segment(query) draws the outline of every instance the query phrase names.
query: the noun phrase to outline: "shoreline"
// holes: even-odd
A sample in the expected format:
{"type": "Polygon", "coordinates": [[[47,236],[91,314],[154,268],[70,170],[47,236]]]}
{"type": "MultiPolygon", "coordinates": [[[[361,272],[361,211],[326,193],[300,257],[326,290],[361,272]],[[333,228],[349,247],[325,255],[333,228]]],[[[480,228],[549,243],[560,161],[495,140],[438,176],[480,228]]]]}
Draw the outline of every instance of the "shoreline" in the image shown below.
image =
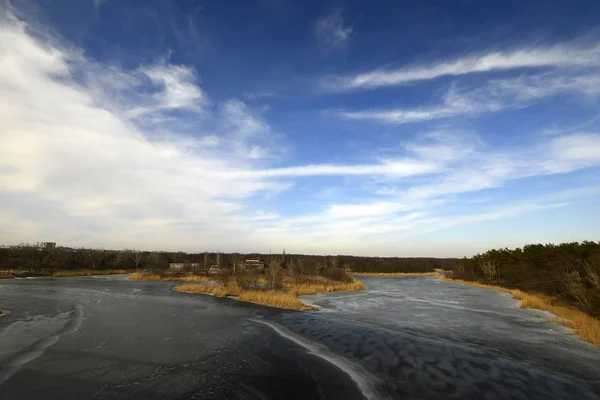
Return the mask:
{"type": "Polygon", "coordinates": [[[512,298],[520,302],[520,308],[528,308],[546,311],[554,315],[549,321],[566,327],[572,329],[579,338],[595,346],[600,347],[600,319],[594,317],[575,308],[562,304],[551,297],[538,294],[525,292],[519,289],[511,289],[496,285],[482,284],[475,281],[468,281],[440,276],[439,279],[443,281],[456,283],[484,289],[500,291],[511,294],[512,298]]]}
{"type": "Polygon", "coordinates": [[[280,306],[262,303],[254,301],[244,300],[239,299],[237,296],[218,296],[212,293],[205,292],[203,293],[188,291],[175,290],[175,288],[170,289],[175,292],[196,295],[206,295],[211,297],[220,298],[224,298],[233,300],[244,303],[248,303],[275,308],[283,310],[291,311],[304,312],[310,312],[319,311],[318,307],[306,303],[306,305],[315,308],[311,310],[305,309],[299,309],[280,306]]]}

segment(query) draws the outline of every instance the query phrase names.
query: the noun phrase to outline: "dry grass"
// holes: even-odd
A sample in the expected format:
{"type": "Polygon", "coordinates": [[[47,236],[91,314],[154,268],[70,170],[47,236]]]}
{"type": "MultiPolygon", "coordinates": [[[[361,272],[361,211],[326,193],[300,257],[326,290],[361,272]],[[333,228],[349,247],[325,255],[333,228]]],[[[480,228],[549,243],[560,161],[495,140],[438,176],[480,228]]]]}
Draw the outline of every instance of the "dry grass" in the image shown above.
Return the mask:
{"type": "Polygon", "coordinates": [[[600,346],[600,319],[594,317],[574,308],[556,303],[554,299],[546,295],[538,293],[530,293],[517,289],[510,289],[493,285],[488,285],[475,282],[460,280],[456,280],[445,277],[440,277],[442,279],[464,284],[511,293],[513,298],[521,301],[520,308],[530,308],[548,311],[555,315],[558,319],[552,320],[570,328],[574,329],[575,333],[585,340],[597,346],[600,346]]]}
{"type": "Polygon", "coordinates": [[[364,276],[373,276],[396,277],[410,277],[431,276],[435,276],[439,274],[436,272],[430,272],[424,273],[426,272],[408,273],[390,273],[368,272],[352,272],[353,275],[364,276]]]}
{"type": "Polygon", "coordinates": [[[158,281],[163,279],[160,275],[150,274],[142,272],[136,272],[131,274],[127,277],[127,279],[132,280],[139,280],[154,281],[158,281]]]}
{"type": "Polygon", "coordinates": [[[296,295],[311,295],[323,292],[323,293],[341,291],[357,291],[364,290],[364,285],[360,280],[353,280],[349,282],[325,281],[320,281],[304,283],[284,282],[284,286],[286,290],[296,295]]]}
{"type": "Polygon", "coordinates": [[[458,279],[453,279],[447,276],[441,275],[440,274],[439,279],[447,281],[459,283],[482,288],[501,291],[511,293],[512,291],[513,290],[509,289],[499,286],[495,285],[484,284],[474,281],[469,281],[458,279]]]}
{"type": "Polygon", "coordinates": [[[184,292],[199,293],[207,293],[212,294],[216,296],[222,297],[229,296],[239,296],[242,292],[238,285],[234,284],[229,284],[225,285],[221,284],[211,284],[203,285],[191,284],[187,283],[174,287],[173,290],[184,292]]]}
{"type": "Polygon", "coordinates": [[[512,297],[516,299],[521,301],[520,306],[522,308],[532,308],[542,310],[549,310],[550,307],[552,307],[552,299],[544,294],[538,293],[530,293],[524,292],[518,289],[508,291],[512,294],[512,297]]]}
{"type": "Polygon", "coordinates": [[[84,276],[101,275],[122,274],[126,274],[130,271],[119,269],[121,270],[75,270],[57,271],[50,276],[55,277],[69,277],[84,276]]]}
{"type": "Polygon", "coordinates": [[[5,272],[1,272],[0,275],[0,279],[10,279],[15,277],[15,275],[11,273],[5,272]]]}
{"type": "Polygon", "coordinates": [[[196,275],[190,275],[192,276],[188,276],[177,278],[173,277],[166,280],[178,280],[188,282],[205,282],[214,281],[216,278],[214,276],[196,275]]]}
{"type": "Polygon", "coordinates": [[[363,290],[364,286],[361,281],[355,280],[344,282],[330,281],[321,277],[314,277],[310,282],[304,283],[299,283],[289,280],[283,283],[285,290],[243,290],[235,283],[224,284],[216,283],[201,285],[187,283],[175,287],[174,290],[183,292],[202,293],[208,293],[217,296],[236,296],[239,300],[286,308],[308,311],[316,310],[316,308],[303,303],[296,297],[300,295],[315,294],[319,292],[352,291],[363,290]]]}
{"type": "Polygon", "coordinates": [[[273,290],[267,291],[258,291],[255,290],[251,291],[247,291],[243,292],[237,297],[239,300],[252,302],[274,306],[309,311],[313,311],[317,308],[305,304],[301,301],[292,293],[284,291],[277,291],[273,290]]]}

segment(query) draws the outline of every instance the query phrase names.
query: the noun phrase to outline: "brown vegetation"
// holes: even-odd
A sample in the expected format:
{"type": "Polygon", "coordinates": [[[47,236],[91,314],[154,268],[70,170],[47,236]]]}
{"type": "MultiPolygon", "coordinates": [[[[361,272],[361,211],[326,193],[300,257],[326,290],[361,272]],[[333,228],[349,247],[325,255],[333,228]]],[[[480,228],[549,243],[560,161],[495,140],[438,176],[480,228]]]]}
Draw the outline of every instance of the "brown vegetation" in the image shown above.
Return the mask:
{"type": "Polygon", "coordinates": [[[361,281],[353,279],[349,281],[343,281],[343,282],[317,278],[313,280],[312,279],[304,282],[296,280],[297,281],[284,281],[283,285],[286,290],[296,295],[313,295],[319,293],[323,293],[341,291],[357,291],[364,290],[364,286],[361,281]]]}
{"type": "Polygon", "coordinates": [[[327,282],[302,284],[287,282],[284,283],[284,289],[278,290],[269,289],[263,290],[252,289],[248,290],[244,290],[238,284],[233,282],[225,283],[217,283],[201,285],[193,284],[183,284],[175,287],[174,290],[183,292],[200,293],[206,293],[221,297],[228,296],[234,296],[243,301],[247,301],[274,306],[308,311],[315,310],[314,307],[304,304],[298,299],[297,295],[315,294],[319,292],[348,291],[364,290],[362,282],[353,279],[351,282],[327,282]]]}
{"type": "Polygon", "coordinates": [[[303,303],[292,293],[283,291],[276,291],[272,290],[266,291],[259,291],[256,290],[243,292],[237,297],[240,300],[279,307],[309,311],[313,311],[317,308],[303,303]]]}
{"type": "Polygon", "coordinates": [[[495,285],[485,284],[479,282],[454,279],[444,276],[440,276],[440,279],[478,287],[506,292],[511,294],[513,298],[521,301],[520,308],[532,308],[551,312],[557,317],[556,322],[573,329],[580,337],[597,346],[600,346],[600,319],[596,318],[577,309],[560,303],[556,299],[542,293],[530,293],[517,289],[511,289],[495,285]]]}
{"type": "Polygon", "coordinates": [[[185,284],[177,286],[173,290],[196,293],[208,293],[218,296],[234,296],[240,300],[280,307],[309,311],[316,309],[303,303],[296,296],[301,295],[315,294],[320,292],[351,291],[364,290],[364,285],[359,281],[354,279],[347,275],[344,269],[338,267],[335,261],[331,263],[325,263],[317,270],[323,275],[309,275],[296,273],[302,269],[302,261],[285,260],[285,255],[281,258],[272,257],[267,263],[265,270],[240,270],[238,264],[235,265],[237,272],[233,274],[233,268],[228,272],[223,272],[214,278],[216,282],[203,285],[185,284]],[[292,268],[286,268],[291,264],[292,268]]]}
{"type": "Polygon", "coordinates": [[[0,272],[0,279],[10,279],[15,277],[15,275],[9,272],[0,272]]]}
{"type": "Polygon", "coordinates": [[[221,297],[232,296],[237,296],[241,294],[241,290],[238,285],[234,284],[206,284],[204,285],[192,284],[184,284],[174,287],[173,290],[184,292],[199,293],[206,293],[221,297]]]}
{"type": "Polygon", "coordinates": [[[141,280],[152,281],[156,281],[163,280],[161,276],[157,274],[151,274],[143,272],[137,272],[130,274],[127,278],[127,279],[132,280],[141,280]]]}

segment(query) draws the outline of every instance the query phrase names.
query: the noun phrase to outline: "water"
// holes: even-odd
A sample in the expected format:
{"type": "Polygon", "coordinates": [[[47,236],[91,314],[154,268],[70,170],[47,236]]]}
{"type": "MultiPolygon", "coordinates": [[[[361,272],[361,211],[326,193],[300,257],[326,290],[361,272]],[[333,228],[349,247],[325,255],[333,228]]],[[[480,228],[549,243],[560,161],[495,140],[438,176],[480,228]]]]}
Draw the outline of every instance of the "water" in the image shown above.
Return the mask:
{"type": "Polygon", "coordinates": [[[420,398],[434,398],[444,392],[448,395],[477,396],[480,387],[486,389],[489,396],[521,398],[596,398],[600,388],[600,349],[570,334],[568,329],[548,321],[552,314],[537,310],[521,309],[518,302],[507,293],[472,287],[428,277],[412,278],[367,277],[362,279],[366,287],[365,292],[324,294],[303,297],[303,300],[320,307],[320,316],[307,317],[303,321],[291,320],[284,322],[290,328],[325,343],[348,357],[361,360],[367,370],[380,378],[384,386],[396,396],[416,396],[420,398]],[[328,323],[319,319],[326,315],[328,323]]]}
{"type": "Polygon", "coordinates": [[[321,308],[317,313],[289,311],[208,296],[172,292],[173,282],[129,282],[122,277],[14,280],[0,282],[0,303],[11,312],[0,319],[0,399],[74,398],[128,399],[311,399],[446,399],[600,399],[600,350],[570,334],[567,328],[548,322],[549,313],[522,309],[508,294],[427,278],[362,278],[367,288],[364,292],[323,294],[303,297],[321,308]]]}

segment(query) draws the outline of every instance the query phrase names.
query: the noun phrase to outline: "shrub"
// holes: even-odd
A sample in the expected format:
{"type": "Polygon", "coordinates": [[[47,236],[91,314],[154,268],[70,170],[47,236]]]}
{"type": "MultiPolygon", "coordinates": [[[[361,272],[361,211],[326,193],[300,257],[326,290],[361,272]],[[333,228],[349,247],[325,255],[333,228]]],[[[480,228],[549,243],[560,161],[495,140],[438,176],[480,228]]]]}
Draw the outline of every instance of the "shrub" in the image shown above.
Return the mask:
{"type": "Polygon", "coordinates": [[[321,275],[328,279],[335,281],[344,282],[351,282],[352,278],[349,276],[344,268],[336,267],[335,268],[331,268],[323,270],[321,275]]]}
{"type": "Polygon", "coordinates": [[[236,274],[235,278],[236,282],[240,289],[245,291],[248,290],[259,290],[265,287],[262,281],[264,281],[264,276],[255,271],[244,271],[246,272],[236,274]]]}

